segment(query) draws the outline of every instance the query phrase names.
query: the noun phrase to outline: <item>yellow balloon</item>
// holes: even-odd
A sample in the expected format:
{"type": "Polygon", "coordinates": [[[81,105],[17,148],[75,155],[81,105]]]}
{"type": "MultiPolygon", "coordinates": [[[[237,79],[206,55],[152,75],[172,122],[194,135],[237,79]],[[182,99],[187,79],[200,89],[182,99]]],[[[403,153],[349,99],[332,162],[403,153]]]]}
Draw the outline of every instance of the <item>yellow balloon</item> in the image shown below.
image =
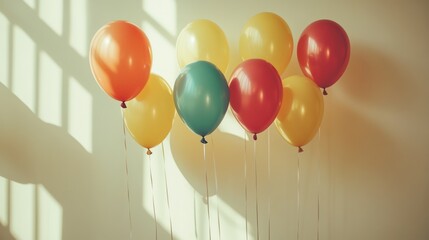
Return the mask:
{"type": "Polygon", "coordinates": [[[299,150],[302,151],[302,147],[312,140],[317,132],[321,124],[324,112],[324,100],[320,89],[313,81],[306,77],[295,75],[282,80],[283,88],[283,99],[280,111],[279,112],[275,121],[275,125],[282,136],[287,142],[294,146],[299,147],[299,150]]]}
{"type": "Polygon", "coordinates": [[[166,137],[171,130],[175,113],[175,108],[171,89],[167,82],[161,77],[155,74],[151,74],[146,85],[140,93],[133,99],[127,102],[127,107],[124,111],[124,119],[128,130],[134,139],[142,146],[148,149],[150,154],[150,149],[161,143],[166,137]]]}
{"type": "Polygon", "coordinates": [[[180,68],[182,68],[190,63],[201,60],[207,61],[212,63],[225,74],[229,61],[229,47],[228,42],[224,33],[220,27],[212,21],[204,19],[196,20],[190,23],[182,29],[177,39],[176,45],[177,57],[180,68]]]}
{"type": "Polygon", "coordinates": [[[239,50],[242,60],[257,58],[263,59],[271,63],[276,69],[280,75],[284,72],[290,61],[293,50],[293,39],[291,31],[285,20],[276,14],[268,12],[264,12],[256,15],[249,19],[247,23],[244,26],[241,32],[239,42],[239,50]]]}

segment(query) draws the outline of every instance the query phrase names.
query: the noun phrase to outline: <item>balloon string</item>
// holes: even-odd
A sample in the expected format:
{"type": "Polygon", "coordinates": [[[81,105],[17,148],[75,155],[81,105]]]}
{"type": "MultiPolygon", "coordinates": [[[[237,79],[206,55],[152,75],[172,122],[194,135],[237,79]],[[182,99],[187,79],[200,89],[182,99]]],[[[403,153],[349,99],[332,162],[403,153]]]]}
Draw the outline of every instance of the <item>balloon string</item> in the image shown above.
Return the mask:
{"type": "Polygon", "coordinates": [[[256,218],[257,236],[257,240],[259,240],[259,212],[258,195],[258,182],[257,169],[256,152],[256,140],[254,140],[253,150],[254,160],[254,164],[255,182],[255,186],[256,204],[256,218]]]}
{"type": "Polygon", "coordinates": [[[215,148],[214,143],[213,137],[211,135],[212,149],[212,158],[214,170],[215,184],[215,191],[217,195],[216,199],[217,207],[217,217],[219,240],[221,240],[221,226],[220,219],[219,202],[219,193],[217,173],[216,160],[214,153],[215,152],[214,149],[215,148]]]}
{"type": "Polygon", "coordinates": [[[131,208],[130,194],[129,183],[129,178],[128,163],[127,146],[126,135],[125,124],[124,111],[123,107],[121,110],[122,116],[122,122],[124,141],[124,158],[126,177],[127,197],[128,204],[129,222],[130,226],[129,233],[129,239],[132,239],[132,227],[131,208]]]}
{"type": "Polygon", "coordinates": [[[271,238],[271,164],[270,145],[270,129],[268,129],[268,149],[267,147],[268,153],[268,175],[268,191],[269,189],[268,196],[268,240],[272,239],[271,238]]]}
{"type": "Polygon", "coordinates": [[[152,194],[152,202],[153,210],[155,225],[155,239],[158,239],[158,227],[156,211],[155,202],[154,186],[153,179],[152,168],[152,164],[151,155],[147,155],[149,156],[149,161],[150,175],[150,179],[152,194]]]}
{"type": "Polygon", "coordinates": [[[198,236],[197,223],[197,218],[196,214],[197,216],[196,201],[196,190],[194,189],[193,201],[194,211],[194,232],[196,240],[198,240],[198,236]]]}
{"type": "Polygon", "coordinates": [[[320,234],[320,191],[321,183],[320,179],[321,169],[320,165],[321,161],[320,159],[321,143],[321,128],[319,126],[318,142],[319,148],[319,152],[318,171],[318,184],[317,203],[317,240],[319,240],[320,234]]]}
{"type": "Polygon", "coordinates": [[[164,175],[165,187],[167,204],[169,215],[170,233],[170,239],[173,240],[173,234],[172,219],[170,203],[169,194],[168,184],[167,177],[166,163],[165,154],[164,143],[162,143],[162,151],[164,166],[164,175]]]}
{"type": "Polygon", "coordinates": [[[247,157],[246,132],[244,132],[244,169],[245,187],[245,218],[246,236],[246,240],[248,240],[248,200],[247,187],[248,189],[247,182],[247,157]]]}
{"type": "Polygon", "coordinates": [[[208,165],[206,157],[206,144],[203,144],[203,154],[205,166],[205,175],[206,193],[207,207],[208,221],[209,239],[210,240],[211,240],[211,235],[210,212],[210,206],[208,181],[208,165]]]}
{"type": "Polygon", "coordinates": [[[298,152],[297,159],[298,159],[297,164],[297,240],[299,240],[300,228],[300,161],[299,154],[298,152]]]}

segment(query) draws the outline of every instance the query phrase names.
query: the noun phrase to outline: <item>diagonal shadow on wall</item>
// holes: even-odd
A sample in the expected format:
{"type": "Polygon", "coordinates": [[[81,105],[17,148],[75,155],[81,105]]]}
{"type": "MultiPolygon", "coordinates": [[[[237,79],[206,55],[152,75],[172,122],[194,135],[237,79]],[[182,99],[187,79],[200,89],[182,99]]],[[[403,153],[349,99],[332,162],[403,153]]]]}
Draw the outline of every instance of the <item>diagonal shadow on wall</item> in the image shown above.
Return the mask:
{"type": "MultiPolygon", "coordinates": [[[[36,70],[35,77],[35,108],[31,110],[5,86],[1,85],[0,91],[1,105],[3,112],[1,116],[0,175],[8,180],[8,196],[9,220],[14,217],[11,208],[13,200],[10,194],[13,182],[28,185],[34,185],[35,192],[33,198],[28,200],[28,204],[34,206],[34,226],[31,226],[33,239],[39,239],[40,215],[38,186],[43,186],[60,206],[62,211],[61,239],[125,239],[128,235],[129,229],[125,182],[124,153],[122,127],[119,106],[116,102],[110,101],[98,87],[91,74],[87,57],[79,55],[69,44],[70,18],[79,16],[70,16],[71,1],[63,0],[63,35],[59,35],[40,19],[37,13],[38,0],[34,10],[22,1],[1,2],[1,12],[8,20],[11,28],[16,26],[23,30],[35,44],[36,58],[34,62],[36,70]],[[38,109],[39,84],[41,80],[37,71],[40,51],[45,52],[62,70],[61,109],[61,126],[49,124],[37,117],[38,109]],[[70,99],[70,78],[75,79],[90,96],[91,102],[86,103],[92,107],[91,137],[92,153],[86,149],[69,133],[70,119],[80,117],[77,115],[71,116],[70,103],[77,99],[70,99]],[[119,136],[110,138],[104,136],[119,136]],[[116,112],[111,110],[117,108],[116,112]]],[[[140,180],[147,176],[142,176],[141,153],[137,150],[130,150],[129,157],[131,185],[131,207],[135,236],[144,235],[151,236],[155,228],[153,218],[141,206],[142,190],[139,186],[140,180]]],[[[10,51],[9,74],[9,87],[14,86],[13,68],[20,68],[13,65],[15,56],[10,51]]],[[[1,228],[1,239],[14,239],[9,225],[1,228]]],[[[85,27],[86,35],[92,35],[99,26],[89,24],[85,27]]],[[[158,233],[160,237],[166,238],[170,235],[158,225],[158,233]]],[[[88,11],[80,14],[88,14],[99,11],[90,5],[88,11]]],[[[8,48],[13,49],[13,40],[8,48]]],[[[28,79],[21,79],[24,83],[28,79]]],[[[132,4],[140,4],[136,1],[132,4]]],[[[85,44],[89,45],[89,39],[85,44]]]]}

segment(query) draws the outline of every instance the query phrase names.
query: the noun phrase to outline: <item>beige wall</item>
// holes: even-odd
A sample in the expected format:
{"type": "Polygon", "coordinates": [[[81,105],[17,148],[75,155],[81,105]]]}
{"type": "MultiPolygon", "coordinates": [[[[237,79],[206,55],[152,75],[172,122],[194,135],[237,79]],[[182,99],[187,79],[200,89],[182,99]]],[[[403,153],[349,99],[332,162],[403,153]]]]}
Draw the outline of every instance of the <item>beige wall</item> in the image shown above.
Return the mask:
{"type": "MultiPolygon", "coordinates": [[[[283,17],[289,24],[296,42],[302,30],[311,22],[321,18],[333,19],[344,27],[351,39],[351,57],[348,69],[340,81],[331,88],[329,96],[325,97],[325,114],[319,135],[299,154],[281,138],[274,126],[262,134],[256,144],[260,239],[268,239],[267,221],[271,218],[271,239],[295,239],[297,228],[297,161],[300,160],[300,239],[316,239],[319,224],[320,239],[353,240],[429,240],[429,129],[426,125],[429,120],[429,70],[426,56],[429,52],[429,2],[423,0],[403,1],[256,1],[207,1],[141,0],[125,1],[53,0],[0,0],[0,158],[0,239],[50,240],[57,239],[127,239],[129,234],[128,207],[126,186],[124,141],[119,104],[104,94],[91,75],[88,60],[89,41],[99,27],[112,20],[124,19],[142,26],[151,41],[154,59],[153,72],[160,74],[173,86],[178,70],[175,52],[175,41],[180,30],[194,19],[207,18],[217,23],[225,32],[231,47],[231,61],[227,76],[238,62],[238,39],[241,28],[249,17],[263,11],[272,11],[283,17]],[[316,220],[318,197],[320,195],[320,221],[316,220]],[[271,172],[269,176],[267,166],[268,152],[270,156],[271,172]],[[267,212],[271,201],[271,215],[267,212]]],[[[244,132],[229,112],[218,130],[208,140],[207,159],[216,161],[219,191],[215,192],[213,164],[209,168],[212,239],[218,239],[217,212],[220,217],[221,239],[245,239],[244,155],[248,161],[248,215],[250,239],[256,239],[254,164],[253,141],[244,139],[244,132]]],[[[164,142],[167,177],[170,196],[174,239],[208,239],[206,206],[203,198],[205,191],[203,152],[198,138],[177,118],[170,135],[164,142]]],[[[148,159],[141,148],[127,135],[127,153],[129,172],[133,239],[155,239],[148,159]]],[[[152,157],[159,239],[169,239],[169,215],[164,187],[163,148],[157,147],[152,157]]],[[[300,73],[295,53],[283,77],[300,73]]]]}

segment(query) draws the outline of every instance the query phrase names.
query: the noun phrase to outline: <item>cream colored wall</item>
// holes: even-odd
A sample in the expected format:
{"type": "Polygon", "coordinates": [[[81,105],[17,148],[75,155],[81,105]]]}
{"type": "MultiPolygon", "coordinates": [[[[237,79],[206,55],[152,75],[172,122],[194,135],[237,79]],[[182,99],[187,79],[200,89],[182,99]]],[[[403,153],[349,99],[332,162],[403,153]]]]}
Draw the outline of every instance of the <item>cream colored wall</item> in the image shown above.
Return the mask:
{"type": "MultiPolygon", "coordinates": [[[[344,27],[351,39],[351,57],[348,69],[340,81],[331,88],[325,100],[325,115],[319,134],[300,155],[281,138],[273,126],[256,141],[260,239],[268,239],[267,222],[271,218],[271,239],[296,239],[297,223],[297,161],[300,160],[300,239],[316,239],[319,225],[320,239],[355,240],[429,240],[429,138],[428,78],[427,55],[429,51],[429,2],[423,0],[403,1],[243,1],[135,0],[131,1],[47,0],[0,0],[0,152],[0,239],[48,240],[59,239],[128,239],[130,230],[126,184],[124,139],[119,104],[104,94],[91,75],[88,59],[89,41],[98,28],[112,20],[125,19],[143,27],[153,46],[153,72],[160,74],[173,86],[178,70],[175,52],[175,41],[180,30],[194,19],[207,18],[217,23],[225,32],[231,47],[231,62],[227,76],[238,62],[238,39],[241,28],[250,17],[262,11],[272,11],[283,17],[290,25],[296,43],[302,30],[311,22],[321,18],[333,19],[344,27]],[[320,196],[320,220],[316,219],[318,196],[320,196]],[[271,160],[271,173],[268,175],[267,158],[271,160]],[[268,214],[268,202],[272,208],[268,214]]],[[[248,161],[248,218],[250,239],[256,239],[254,164],[253,141],[249,140],[229,112],[217,131],[209,139],[206,156],[209,161],[209,179],[212,239],[245,239],[244,155],[248,161]],[[218,191],[215,192],[213,158],[217,165],[218,191]],[[218,211],[222,238],[218,237],[218,211]]],[[[198,139],[177,117],[170,135],[164,142],[166,166],[174,239],[208,239],[207,215],[204,200],[205,191],[203,151],[198,139]]],[[[127,155],[129,171],[133,239],[156,239],[149,174],[149,160],[142,149],[127,135],[127,155]]],[[[169,212],[166,201],[162,147],[157,147],[152,157],[159,239],[170,239],[169,212]]],[[[295,53],[283,77],[300,73],[295,53]]]]}

